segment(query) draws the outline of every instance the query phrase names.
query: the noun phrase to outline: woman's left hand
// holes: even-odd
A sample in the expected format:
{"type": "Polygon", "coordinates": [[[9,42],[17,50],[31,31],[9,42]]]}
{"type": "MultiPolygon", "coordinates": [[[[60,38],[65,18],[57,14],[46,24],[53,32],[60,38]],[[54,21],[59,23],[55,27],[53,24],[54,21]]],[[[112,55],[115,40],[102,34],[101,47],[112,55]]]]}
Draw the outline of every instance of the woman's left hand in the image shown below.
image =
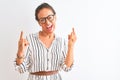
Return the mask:
{"type": "Polygon", "coordinates": [[[68,47],[73,47],[77,39],[76,34],[74,30],[74,28],[72,28],[72,32],[68,35],[68,47]]]}

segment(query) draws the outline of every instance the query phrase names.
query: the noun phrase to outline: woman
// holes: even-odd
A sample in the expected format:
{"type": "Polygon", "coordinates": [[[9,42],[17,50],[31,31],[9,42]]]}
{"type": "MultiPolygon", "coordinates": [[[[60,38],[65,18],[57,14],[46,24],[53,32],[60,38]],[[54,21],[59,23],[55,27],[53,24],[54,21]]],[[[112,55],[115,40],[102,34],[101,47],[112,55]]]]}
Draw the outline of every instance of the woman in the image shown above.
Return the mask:
{"type": "Polygon", "coordinates": [[[16,64],[16,69],[21,73],[23,73],[27,71],[29,72],[29,75],[28,80],[62,80],[60,75],[59,72],[60,70],[69,71],[71,70],[73,63],[73,52],[74,44],[76,40],[76,36],[73,28],[71,33],[72,34],[68,35],[68,42],[67,42],[62,38],[55,35],[54,30],[55,30],[56,14],[55,10],[47,3],[43,3],[37,7],[35,13],[35,17],[38,23],[42,28],[42,30],[36,33],[28,35],[26,38],[27,39],[23,38],[23,32],[21,32],[20,39],[18,45],[18,49],[16,61],[15,66],[16,64]]]}

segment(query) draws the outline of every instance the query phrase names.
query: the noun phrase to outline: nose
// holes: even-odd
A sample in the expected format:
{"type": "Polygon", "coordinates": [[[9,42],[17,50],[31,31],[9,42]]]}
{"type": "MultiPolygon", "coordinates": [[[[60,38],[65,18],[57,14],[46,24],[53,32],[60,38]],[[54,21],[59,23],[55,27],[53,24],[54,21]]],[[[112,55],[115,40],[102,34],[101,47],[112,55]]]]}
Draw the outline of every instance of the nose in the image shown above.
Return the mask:
{"type": "Polygon", "coordinates": [[[47,18],[46,20],[46,24],[49,25],[50,23],[50,22],[47,18]]]}

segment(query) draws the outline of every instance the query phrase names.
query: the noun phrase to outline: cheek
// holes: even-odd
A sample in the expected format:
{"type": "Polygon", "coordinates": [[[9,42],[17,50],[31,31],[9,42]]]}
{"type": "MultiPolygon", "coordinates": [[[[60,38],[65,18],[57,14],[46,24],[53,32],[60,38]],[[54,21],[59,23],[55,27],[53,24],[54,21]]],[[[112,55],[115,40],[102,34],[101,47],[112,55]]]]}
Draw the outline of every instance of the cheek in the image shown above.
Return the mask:
{"type": "Polygon", "coordinates": [[[38,23],[40,26],[42,25],[38,22],[38,23]]]}
{"type": "Polygon", "coordinates": [[[53,24],[54,26],[56,23],[56,19],[54,19],[53,24]]]}
{"type": "Polygon", "coordinates": [[[55,22],[52,23],[53,25],[54,28],[56,24],[55,23],[55,22]]]}
{"type": "Polygon", "coordinates": [[[40,25],[41,29],[44,25],[38,22],[38,24],[40,25]]]}

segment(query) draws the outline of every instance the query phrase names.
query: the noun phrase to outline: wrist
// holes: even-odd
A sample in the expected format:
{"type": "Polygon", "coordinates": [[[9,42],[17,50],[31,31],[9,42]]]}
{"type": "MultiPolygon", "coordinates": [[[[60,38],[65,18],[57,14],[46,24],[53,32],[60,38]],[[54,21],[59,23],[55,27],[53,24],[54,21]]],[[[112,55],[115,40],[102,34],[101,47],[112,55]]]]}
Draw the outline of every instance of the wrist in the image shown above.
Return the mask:
{"type": "Polygon", "coordinates": [[[74,46],[74,44],[68,44],[69,49],[70,48],[73,48],[74,46]]]}
{"type": "Polygon", "coordinates": [[[68,49],[73,49],[75,47],[73,46],[68,46],[68,49]]]}
{"type": "Polygon", "coordinates": [[[16,59],[16,65],[20,65],[22,63],[24,59],[22,57],[21,59],[17,58],[16,59]]]}
{"type": "Polygon", "coordinates": [[[18,50],[17,53],[24,53],[24,51],[22,50],[18,50]]]}
{"type": "Polygon", "coordinates": [[[24,59],[24,55],[22,54],[17,53],[17,58],[20,59],[24,59]]]}

